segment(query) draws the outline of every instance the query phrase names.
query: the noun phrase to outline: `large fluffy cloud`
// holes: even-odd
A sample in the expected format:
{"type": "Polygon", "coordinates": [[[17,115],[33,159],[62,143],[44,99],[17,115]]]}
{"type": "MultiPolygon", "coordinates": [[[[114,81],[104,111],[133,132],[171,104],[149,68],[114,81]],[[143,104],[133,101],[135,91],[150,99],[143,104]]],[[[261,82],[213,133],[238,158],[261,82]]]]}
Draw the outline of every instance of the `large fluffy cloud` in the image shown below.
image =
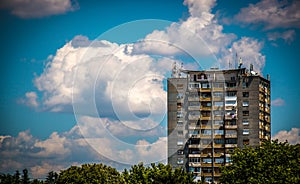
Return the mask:
{"type": "Polygon", "coordinates": [[[255,4],[250,4],[247,8],[242,8],[240,12],[236,15],[235,19],[243,23],[255,25],[253,24],[262,24],[265,29],[284,28],[300,28],[300,8],[299,10],[300,2],[298,1],[289,1],[267,0],[263,0],[255,4]]]}
{"type": "Polygon", "coordinates": [[[48,16],[65,13],[69,11],[73,11],[79,8],[77,1],[69,0],[3,0],[0,5],[0,8],[4,8],[10,10],[12,14],[22,18],[36,18],[48,16]]]}
{"type": "Polygon", "coordinates": [[[298,128],[292,128],[292,129],[288,131],[284,130],[280,131],[276,134],[273,136],[272,137],[273,141],[274,140],[278,139],[278,141],[283,142],[289,141],[288,142],[288,143],[293,144],[300,144],[300,129],[298,128]]]}

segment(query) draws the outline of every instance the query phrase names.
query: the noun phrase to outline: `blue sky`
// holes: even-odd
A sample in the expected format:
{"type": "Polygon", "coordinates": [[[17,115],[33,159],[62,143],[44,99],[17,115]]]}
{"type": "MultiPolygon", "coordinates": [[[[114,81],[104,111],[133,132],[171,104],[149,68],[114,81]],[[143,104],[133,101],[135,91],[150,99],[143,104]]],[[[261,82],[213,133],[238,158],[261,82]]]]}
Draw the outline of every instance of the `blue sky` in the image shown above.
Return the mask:
{"type": "MultiPolygon", "coordinates": [[[[246,66],[253,62],[255,69],[263,75],[271,74],[272,117],[272,136],[281,140],[287,139],[292,143],[299,143],[299,122],[300,116],[297,112],[300,90],[297,74],[300,67],[297,50],[300,46],[300,32],[299,1],[280,2],[268,0],[256,1],[196,1],[190,0],[184,1],[123,1],[119,0],[107,1],[63,1],[57,6],[38,1],[32,0],[33,6],[29,6],[26,1],[6,1],[0,5],[1,29],[1,51],[0,60],[1,82],[0,111],[1,115],[0,132],[0,172],[12,172],[17,169],[28,168],[34,177],[42,177],[50,170],[58,170],[73,165],[89,162],[103,162],[119,168],[125,167],[120,162],[130,164],[140,160],[145,162],[165,160],[165,149],[160,149],[165,143],[165,129],[164,118],[165,106],[152,104],[164,104],[165,92],[161,83],[147,83],[151,77],[161,81],[168,72],[173,62],[184,58],[178,50],[165,43],[172,43],[195,55],[200,52],[210,51],[210,59],[215,57],[220,66],[226,66],[236,53],[242,58],[246,66]],[[94,61],[84,61],[83,57],[94,52],[93,47],[87,47],[96,39],[94,47],[98,53],[94,61]],[[118,150],[106,146],[114,144],[129,148],[118,150]],[[160,41],[133,43],[144,38],[160,41]],[[123,104],[128,104],[130,111],[126,111],[123,104]],[[141,78],[133,83],[128,83],[135,78],[141,78]],[[116,94],[110,90],[125,91],[116,94]],[[123,155],[132,155],[138,159],[130,158],[123,155]],[[116,153],[115,157],[108,158],[111,153],[116,153]],[[107,59],[107,54],[112,52],[111,58],[107,59]],[[115,140],[108,139],[112,134],[115,140]],[[133,88],[125,89],[128,84],[133,88]],[[190,35],[193,39],[185,40],[190,35]],[[137,116],[126,116],[131,113],[137,116]],[[94,148],[100,145],[101,150],[94,148]],[[147,100],[147,94],[152,96],[147,100]],[[123,121],[116,120],[116,116],[123,121]],[[146,63],[141,65],[138,61],[146,63]],[[158,153],[156,158],[153,153],[158,153]],[[148,108],[144,109],[145,103],[148,108]]],[[[187,66],[194,66],[188,62],[187,66]]]]}

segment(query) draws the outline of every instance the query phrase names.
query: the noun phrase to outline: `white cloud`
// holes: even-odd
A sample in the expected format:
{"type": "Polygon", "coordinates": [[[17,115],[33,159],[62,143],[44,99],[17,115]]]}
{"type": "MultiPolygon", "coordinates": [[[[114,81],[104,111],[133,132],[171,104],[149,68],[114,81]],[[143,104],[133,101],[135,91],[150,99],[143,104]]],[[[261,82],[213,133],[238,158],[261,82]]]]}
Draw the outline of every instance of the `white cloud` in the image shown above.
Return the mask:
{"type": "Polygon", "coordinates": [[[293,144],[300,144],[300,129],[298,128],[293,128],[289,131],[283,130],[278,132],[278,133],[273,136],[272,137],[273,141],[274,140],[278,139],[278,141],[283,142],[288,141],[288,143],[293,144]]]}
{"type": "Polygon", "coordinates": [[[35,107],[35,108],[39,106],[39,102],[37,101],[38,97],[36,92],[27,92],[26,94],[25,92],[25,97],[21,99],[18,100],[18,102],[26,105],[30,107],[35,107]]]}
{"type": "Polygon", "coordinates": [[[263,70],[265,63],[265,56],[262,54],[260,52],[263,46],[263,42],[259,42],[258,40],[248,37],[242,37],[242,38],[232,44],[231,48],[229,48],[227,53],[223,52],[226,54],[222,57],[221,61],[224,67],[225,66],[230,62],[232,63],[230,64],[236,64],[234,63],[239,62],[239,58],[241,58],[242,59],[243,67],[249,68],[252,63],[254,67],[254,71],[258,72],[259,74],[263,70]],[[236,53],[238,56],[238,58],[235,57],[236,53]]]}
{"type": "Polygon", "coordinates": [[[273,100],[272,99],[271,104],[273,106],[284,106],[285,105],[285,101],[281,98],[277,98],[273,100]]]}
{"type": "Polygon", "coordinates": [[[235,19],[243,23],[255,25],[260,24],[267,30],[277,28],[300,28],[300,1],[288,1],[268,0],[263,0],[255,4],[250,4],[247,8],[242,8],[240,12],[236,15],[235,19]]]}
{"type": "Polygon", "coordinates": [[[77,1],[69,0],[5,0],[1,2],[0,8],[7,9],[9,9],[13,15],[17,16],[21,18],[37,18],[54,15],[61,14],[63,14],[69,11],[74,11],[78,9],[79,7],[77,1]]]}
{"type": "Polygon", "coordinates": [[[294,41],[295,36],[296,34],[295,30],[286,30],[288,31],[281,32],[277,32],[267,33],[268,39],[268,40],[273,41],[275,41],[279,39],[283,39],[286,43],[290,44],[293,40],[294,41]]]}
{"type": "Polygon", "coordinates": [[[15,172],[15,170],[20,170],[27,168],[32,176],[40,178],[45,177],[48,172],[52,171],[59,171],[60,169],[64,169],[72,165],[76,165],[88,162],[101,162],[110,165],[115,165],[116,167],[123,168],[124,166],[111,161],[100,155],[86,143],[82,136],[70,130],[69,132],[64,132],[60,134],[54,132],[47,139],[43,140],[38,139],[32,136],[29,131],[20,132],[17,137],[9,136],[0,136],[3,138],[0,144],[1,151],[0,152],[0,170],[3,172],[15,172]]]}

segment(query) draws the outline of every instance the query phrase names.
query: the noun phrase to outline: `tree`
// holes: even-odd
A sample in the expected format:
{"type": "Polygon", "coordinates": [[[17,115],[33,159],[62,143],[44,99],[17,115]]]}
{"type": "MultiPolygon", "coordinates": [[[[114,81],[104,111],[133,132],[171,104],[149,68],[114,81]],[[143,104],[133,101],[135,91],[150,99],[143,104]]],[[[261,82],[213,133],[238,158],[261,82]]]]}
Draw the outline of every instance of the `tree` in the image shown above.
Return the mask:
{"type": "Polygon", "coordinates": [[[28,171],[29,170],[25,169],[23,171],[22,181],[21,179],[22,183],[23,184],[29,184],[30,182],[30,180],[28,175],[28,171]]]}
{"type": "Polygon", "coordinates": [[[156,166],[155,164],[151,164],[151,167],[144,167],[143,163],[141,163],[137,165],[133,165],[129,171],[129,172],[125,169],[123,173],[122,174],[123,180],[124,178],[125,183],[130,184],[162,184],[184,183],[186,184],[193,183],[193,177],[191,173],[186,172],[181,168],[176,168],[174,171],[171,166],[172,165],[165,165],[161,163],[160,163],[156,166]]]}
{"type": "Polygon", "coordinates": [[[270,183],[275,184],[293,184],[300,183],[300,145],[291,145],[286,142],[284,143],[280,143],[276,140],[271,142],[266,141],[259,147],[253,148],[251,147],[247,147],[243,149],[236,149],[231,157],[232,161],[232,164],[228,166],[224,166],[222,169],[222,173],[220,181],[225,184],[243,183],[254,184],[266,184],[270,183]]]}
{"type": "Polygon", "coordinates": [[[56,184],[58,179],[58,174],[56,172],[52,171],[50,172],[49,172],[46,178],[46,183],[49,184],[56,184]]]}
{"type": "Polygon", "coordinates": [[[122,180],[119,172],[114,168],[101,164],[85,164],[81,166],[72,166],[66,170],[61,171],[57,180],[57,184],[73,184],[77,183],[84,184],[97,184],[102,183],[100,184],[113,183],[111,184],[118,183],[122,183],[122,180]]]}
{"type": "Polygon", "coordinates": [[[13,184],[19,184],[21,182],[20,177],[20,172],[17,170],[13,177],[13,184]]]}

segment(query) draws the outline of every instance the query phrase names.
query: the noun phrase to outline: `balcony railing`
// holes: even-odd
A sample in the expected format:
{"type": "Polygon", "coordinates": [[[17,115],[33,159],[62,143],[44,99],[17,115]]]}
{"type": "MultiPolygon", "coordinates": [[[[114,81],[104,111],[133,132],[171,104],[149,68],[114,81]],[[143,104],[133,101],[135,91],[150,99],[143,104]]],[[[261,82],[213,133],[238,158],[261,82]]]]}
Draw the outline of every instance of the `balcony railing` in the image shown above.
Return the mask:
{"type": "Polygon", "coordinates": [[[195,154],[191,153],[187,155],[189,156],[187,157],[193,157],[191,158],[197,157],[201,157],[201,154],[195,154]]]}
{"type": "Polygon", "coordinates": [[[225,129],[237,129],[237,125],[225,125],[225,129]]]}
{"type": "Polygon", "coordinates": [[[200,92],[210,92],[211,90],[211,88],[200,88],[200,92]]]}
{"type": "Polygon", "coordinates": [[[200,110],[200,106],[188,106],[188,110],[192,111],[195,110],[200,110]]]}
{"type": "Polygon", "coordinates": [[[189,166],[194,167],[200,167],[201,165],[201,163],[199,162],[189,162],[189,166]]]}
{"type": "Polygon", "coordinates": [[[237,138],[237,134],[227,134],[226,133],[225,138],[237,138]]]}
{"type": "Polygon", "coordinates": [[[188,101],[199,101],[200,98],[198,97],[188,97],[188,101]]]}
{"type": "Polygon", "coordinates": [[[237,147],[237,144],[225,144],[225,148],[232,148],[237,147]]]}
{"type": "Polygon", "coordinates": [[[211,101],[211,97],[200,97],[200,100],[203,101],[211,101]]]}

